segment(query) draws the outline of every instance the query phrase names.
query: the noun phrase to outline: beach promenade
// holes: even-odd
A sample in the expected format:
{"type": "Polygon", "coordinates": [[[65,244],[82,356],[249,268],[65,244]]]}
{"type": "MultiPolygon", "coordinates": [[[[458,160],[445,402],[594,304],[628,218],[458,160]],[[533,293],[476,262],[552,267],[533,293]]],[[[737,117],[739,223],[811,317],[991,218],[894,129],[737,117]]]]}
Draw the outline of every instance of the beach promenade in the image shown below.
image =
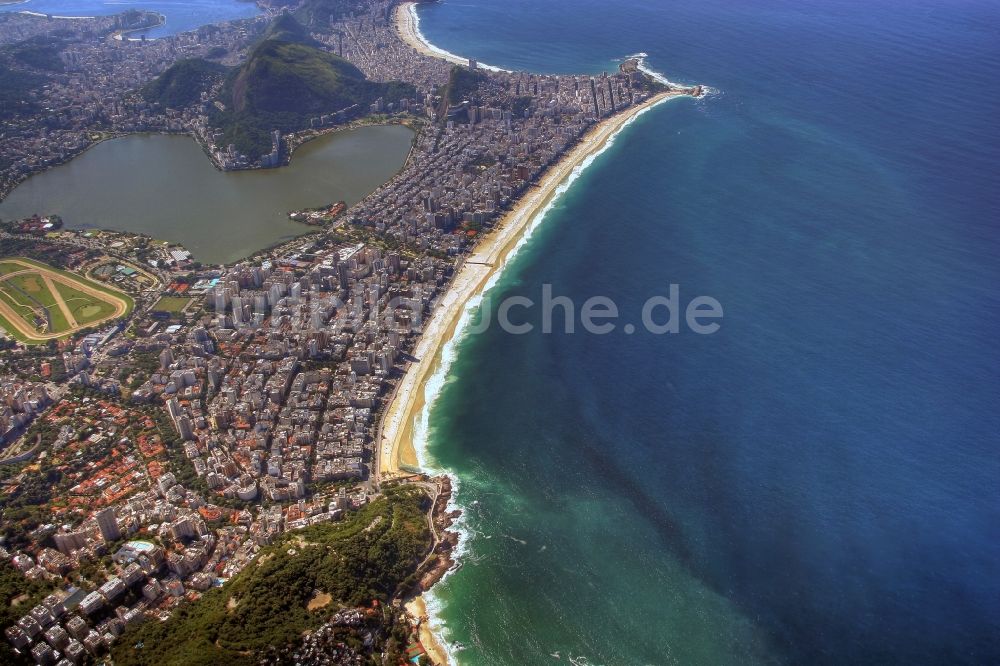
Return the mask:
{"type": "MultiPolygon", "coordinates": [[[[623,110],[598,122],[531,187],[464,260],[444,295],[438,301],[419,339],[403,378],[394,391],[382,420],[376,447],[376,474],[381,482],[407,476],[421,467],[415,439],[416,426],[427,405],[427,383],[440,370],[444,346],[459,334],[459,323],[470,302],[483,294],[493,276],[503,268],[536,218],[558,194],[561,186],[572,178],[575,172],[585,167],[588,159],[602,152],[624,127],[649,109],[672,98],[691,95],[688,89],[678,89],[659,93],[641,103],[623,110]]],[[[458,65],[468,65],[467,59],[435,47],[427,42],[419,30],[415,2],[403,2],[396,7],[394,21],[397,34],[409,46],[422,55],[439,58],[458,65]]],[[[421,643],[436,664],[450,664],[454,662],[422,596],[418,596],[407,603],[407,609],[419,622],[421,643]]]]}
{"type": "Polygon", "coordinates": [[[454,337],[461,315],[470,299],[480,295],[494,273],[500,270],[534,219],[556,195],[558,189],[587,158],[603,150],[611,139],[628,123],[649,109],[665,101],[686,94],[679,92],[663,92],[598,123],[567,153],[546,172],[537,187],[532,187],[484,238],[466,259],[429,319],[413,354],[416,360],[411,363],[395,392],[383,420],[378,469],[383,480],[410,473],[403,467],[416,468],[418,464],[414,440],[414,425],[425,405],[424,391],[427,381],[438,367],[443,346],[454,337]]]}
{"type": "MultiPolygon", "coordinates": [[[[546,172],[538,187],[532,188],[480,243],[464,262],[444,295],[439,301],[414,351],[414,357],[392,398],[383,419],[377,454],[377,473],[383,482],[408,474],[419,465],[414,438],[416,423],[426,405],[426,384],[440,366],[442,348],[455,337],[462,314],[470,300],[482,294],[491,277],[502,268],[535,218],[557,194],[559,188],[590,157],[602,151],[623,127],[650,108],[668,100],[686,94],[679,92],[664,92],[595,125],[575,147],[546,172]]],[[[406,603],[407,611],[420,622],[421,643],[436,664],[453,664],[441,637],[436,634],[424,599],[419,596],[406,603]]]]}
{"type": "Polygon", "coordinates": [[[434,47],[424,40],[419,30],[416,8],[417,2],[402,2],[396,6],[394,17],[395,26],[398,34],[402,41],[419,53],[427,56],[442,59],[455,64],[468,65],[468,60],[434,47]]]}
{"type": "MultiPolygon", "coordinates": [[[[419,467],[414,436],[416,423],[426,405],[426,384],[440,367],[442,351],[446,343],[456,336],[459,323],[469,301],[482,294],[494,274],[500,271],[535,218],[557,194],[559,188],[589,157],[602,151],[613,137],[628,123],[654,106],[682,94],[664,92],[599,123],[569,152],[545,174],[539,186],[531,189],[482,241],[464,263],[434,311],[415,349],[414,357],[393,397],[384,417],[378,452],[378,471],[383,481],[409,475],[409,470],[419,467]]],[[[419,620],[421,643],[437,665],[454,663],[434,627],[424,599],[420,595],[405,605],[411,615],[419,620]]]]}

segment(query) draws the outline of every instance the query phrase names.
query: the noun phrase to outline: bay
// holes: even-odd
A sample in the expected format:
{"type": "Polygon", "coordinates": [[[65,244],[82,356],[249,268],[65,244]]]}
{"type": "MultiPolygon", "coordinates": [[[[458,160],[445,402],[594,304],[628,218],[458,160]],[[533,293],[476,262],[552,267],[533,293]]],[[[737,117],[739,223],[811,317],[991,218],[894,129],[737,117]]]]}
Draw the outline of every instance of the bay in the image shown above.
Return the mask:
{"type": "Polygon", "coordinates": [[[254,3],[246,0],[28,0],[24,2],[0,5],[0,12],[20,12],[25,11],[63,17],[83,17],[112,15],[131,9],[158,12],[166,17],[166,23],[149,30],[131,33],[130,37],[144,36],[151,38],[162,37],[192,30],[204,25],[252,17],[261,13],[254,3]]]}

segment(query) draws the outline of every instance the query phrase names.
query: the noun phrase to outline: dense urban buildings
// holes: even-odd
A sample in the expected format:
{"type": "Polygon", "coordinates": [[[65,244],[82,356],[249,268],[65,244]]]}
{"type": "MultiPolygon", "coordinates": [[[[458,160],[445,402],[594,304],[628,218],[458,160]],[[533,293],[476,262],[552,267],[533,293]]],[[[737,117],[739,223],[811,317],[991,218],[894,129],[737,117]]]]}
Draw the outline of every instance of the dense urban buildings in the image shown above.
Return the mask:
{"type": "MultiPolygon", "coordinates": [[[[287,531],[330,523],[371,502],[381,492],[377,441],[385,406],[406,369],[425,322],[474,245],[598,121],[664,91],[631,63],[599,76],[550,76],[483,70],[473,60],[461,66],[416,52],[398,36],[393,18],[396,3],[375,1],[328,22],[308,21],[308,38],[295,43],[345,58],[373,83],[405,82],[404,97],[312,116],[296,131],[269,130],[272,149],[257,160],[219,143],[224,132],[211,124],[222,82],[215,80],[179,109],[150,102],[137,92],[182,59],[200,58],[237,66],[263,33],[271,15],[156,40],[131,40],[121,31],[154,18],[143,14],[67,22],[10,14],[0,17],[0,45],[16,45],[60,33],[58,51],[44,75],[28,64],[24,75],[45,76],[46,86],[24,92],[23,105],[4,126],[0,191],[104,138],[137,131],[186,132],[197,138],[220,169],[280,166],[301,141],[352,122],[404,122],[418,130],[412,150],[400,174],[315,233],[226,266],[203,266],[183,248],[124,233],[61,230],[8,220],[0,238],[6,255],[25,255],[93,278],[130,295],[137,305],[125,319],[38,347],[8,341],[2,358],[0,428],[9,447],[2,453],[0,483],[6,533],[0,554],[22,576],[52,591],[3,629],[12,648],[40,664],[79,663],[104,654],[127,629],[148,617],[168,618],[174,608],[235,577],[287,531]]],[[[301,655],[329,647],[351,664],[355,654],[322,632],[359,622],[349,613],[307,637],[301,655]]]]}

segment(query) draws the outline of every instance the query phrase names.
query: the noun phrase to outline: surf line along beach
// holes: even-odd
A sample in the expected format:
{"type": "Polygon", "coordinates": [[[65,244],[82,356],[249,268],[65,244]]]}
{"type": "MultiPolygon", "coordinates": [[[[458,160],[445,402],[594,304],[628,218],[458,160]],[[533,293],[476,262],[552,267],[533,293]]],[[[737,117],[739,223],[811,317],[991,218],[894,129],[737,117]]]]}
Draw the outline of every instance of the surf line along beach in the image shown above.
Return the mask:
{"type": "MultiPolygon", "coordinates": [[[[468,59],[442,49],[432,44],[424,37],[419,28],[419,19],[416,2],[403,2],[396,6],[394,17],[394,23],[396,30],[402,41],[422,55],[441,59],[454,64],[469,65],[468,59]]],[[[479,67],[494,71],[510,71],[490,65],[479,63],[479,67]]]]}
{"type": "MultiPolygon", "coordinates": [[[[383,482],[411,475],[420,465],[415,438],[415,425],[427,406],[427,382],[442,370],[442,352],[446,344],[461,334],[459,327],[463,313],[491,286],[491,281],[503,268],[520,246],[525,235],[567,184],[612,143],[616,135],[630,123],[653,107],[674,98],[700,96],[702,87],[682,88],[678,86],[653,96],[643,102],[601,120],[588,130],[581,140],[545,172],[537,186],[530,188],[489,233],[484,235],[474,250],[462,263],[446,292],[438,301],[413,353],[414,358],[394,392],[380,425],[376,454],[377,474],[383,482]]],[[[415,2],[404,2],[397,6],[394,18],[396,30],[402,40],[419,53],[461,65],[468,64],[468,60],[433,46],[420,34],[415,2]]],[[[455,663],[447,644],[429,618],[425,601],[419,596],[407,605],[409,612],[420,620],[420,636],[422,644],[436,663],[455,663]]]]}
{"type": "Polygon", "coordinates": [[[662,102],[687,94],[667,91],[657,94],[644,102],[602,121],[589,130],[581,140],[544,174],[538,186],[530,189],[483,239],[464,261],[445,293],[439,300],[414,350],[414,358],[394,393],[383,420],[379,456],[379,472],[384,480],[410,474],[404,468],[419,467],[413,436],[413,424],[424,406],[423,388],[440,361],[440,352],[445,343],[454,337],[461,314],[471,299],[482,294],[491,277],[502,269],[531,223],[556,196],[561,185],[566,182],[583,163],[603,151],[618,132],[640,115],[662,102]]]}

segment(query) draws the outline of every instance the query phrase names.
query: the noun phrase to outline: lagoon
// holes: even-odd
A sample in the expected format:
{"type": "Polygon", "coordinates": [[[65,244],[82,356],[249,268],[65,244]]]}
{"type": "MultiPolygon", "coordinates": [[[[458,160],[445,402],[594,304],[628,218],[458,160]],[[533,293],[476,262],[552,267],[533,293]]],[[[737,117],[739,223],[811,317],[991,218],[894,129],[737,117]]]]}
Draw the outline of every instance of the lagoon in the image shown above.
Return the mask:
{"type": "Polygon", "coordinates": [[[239,260],[257,251],[315,228],[287,220],[288,211],[344,200],[350,206],[393,177],[404,164],[414,133],[405,126],[391,125],[358,128],[325,135],[297,148],[289,166],[276,169],[232,172],[217,171],[197,143],[188,136],[136,135],[110,140],[97,145],[67,163],[25,180],[0,204],[0,219],[17,219],[37,214],[59,214],[70,229],[101,228],[140,233],[182,244],[202,263],[224,263],[239,260]]]}

